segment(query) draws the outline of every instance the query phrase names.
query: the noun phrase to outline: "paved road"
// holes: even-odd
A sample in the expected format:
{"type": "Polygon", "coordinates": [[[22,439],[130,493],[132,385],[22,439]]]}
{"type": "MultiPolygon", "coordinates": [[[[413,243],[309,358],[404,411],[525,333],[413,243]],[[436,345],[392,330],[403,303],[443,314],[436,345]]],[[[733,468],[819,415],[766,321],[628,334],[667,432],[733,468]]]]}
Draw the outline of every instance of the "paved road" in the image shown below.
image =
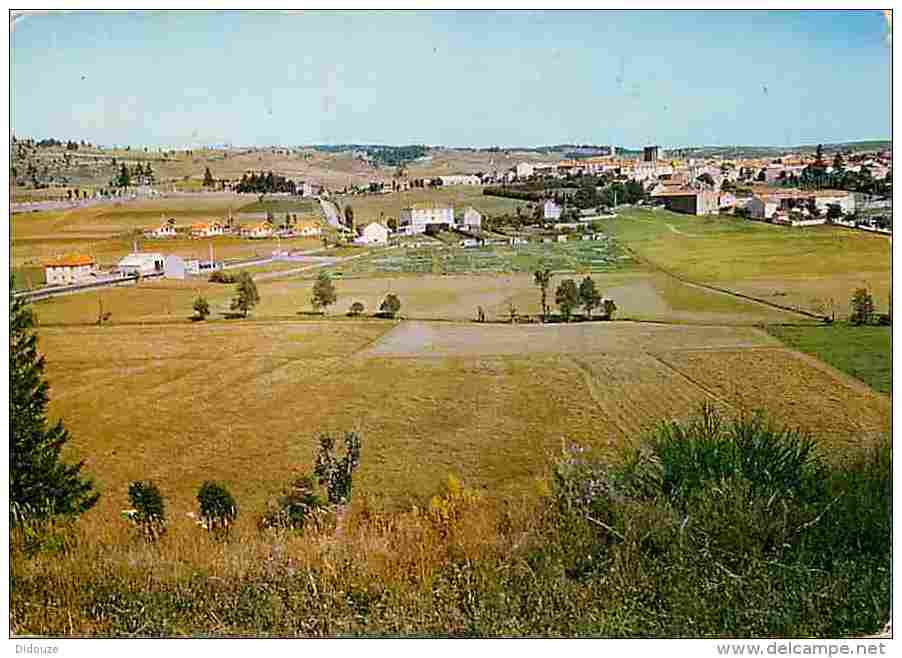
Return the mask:
{"type": "Polygon", "coordinates": [[[338,217],[338,211],[335,205],[330,201],[321,198],[320,201],[321,207],[326,218],[329,224],[335,228],[341,228],[342,225],[338,217]]]}
{"type": "Polygon", "coordinates": [[[319,258],[317,261],[302,267],[279,271],[260,274],[254,276],[255,281],[267,280],[286,276],[290,276],[310,270],[329,266],[359,258],[363,256],[370,255],[370,252],[364,252],[353,256],[330,258],[319,258]]]}

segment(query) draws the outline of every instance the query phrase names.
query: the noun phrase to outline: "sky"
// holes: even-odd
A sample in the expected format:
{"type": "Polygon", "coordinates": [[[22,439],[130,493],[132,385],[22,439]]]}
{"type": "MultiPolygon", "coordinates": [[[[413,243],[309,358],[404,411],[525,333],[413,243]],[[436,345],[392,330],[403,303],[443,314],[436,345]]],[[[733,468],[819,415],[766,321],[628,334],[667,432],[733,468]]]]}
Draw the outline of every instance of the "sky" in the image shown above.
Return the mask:
{"type": "Polygon", "coordinates": [[[10,24],[11,131],[18,136],[72,138],[105,145],[177,146],[227,143],[247,146],[363,143],[463,146],[534,146],[560,143],[683,146],[706,145],[794,145],[891,138],[891,48],[887,22],[880,11],[429,11],[156,11],[140,12],[69,12],[21,17],[10,24]]]}

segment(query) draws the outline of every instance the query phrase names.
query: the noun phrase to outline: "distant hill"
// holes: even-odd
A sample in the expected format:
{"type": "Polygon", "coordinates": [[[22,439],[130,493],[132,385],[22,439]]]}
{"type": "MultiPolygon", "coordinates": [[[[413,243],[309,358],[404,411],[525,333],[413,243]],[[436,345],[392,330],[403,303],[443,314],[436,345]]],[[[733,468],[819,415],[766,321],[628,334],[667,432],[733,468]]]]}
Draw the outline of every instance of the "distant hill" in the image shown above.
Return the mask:
{"type": "MultiPolygon", "coordinates": [[[[746,158],[773,157],[789,152],[812,153],[816,151],[817,143],[793,146],[704,146],[665,150],[668,155],[680,157],[707,157],[746,158]]],[[[822,145],[825,153],[832,153],[840,151],[877,151],[892,148],[892,142],[888,140],[870,140],[864,141],[833,143],[826,143],[822,145]]]]}

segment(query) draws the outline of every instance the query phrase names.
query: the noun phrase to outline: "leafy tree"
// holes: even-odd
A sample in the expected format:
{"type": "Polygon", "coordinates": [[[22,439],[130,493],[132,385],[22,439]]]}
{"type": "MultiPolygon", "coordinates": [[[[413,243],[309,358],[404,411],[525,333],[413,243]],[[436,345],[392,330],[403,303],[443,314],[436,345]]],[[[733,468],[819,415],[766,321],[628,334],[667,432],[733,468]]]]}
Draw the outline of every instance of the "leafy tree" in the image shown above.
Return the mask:
{"type": "Polygon", "coordinates": [[[833,160],[832,166],[835,172],[840,173],[844,171],[845,167],[845,163],[841,153],[837,152],[833,160]]]}
{"type": "Polygon", "coordinates": [[[328,502],[333,505],[344,506],[350,501],[353,473],[359,464],[361,441],[360,436],[355,432],[346,432],[344,436],[345,448],[345,453],[340,459],[335,453],[335,439],[328,435],[320,435],[319,440],[320,446],[316,456],[314,473],[321,485],[326,487],[328,494],[328,502]]]}
{"type": "Polygon", "coordinates": [[[873,296],[867,288],[860,288],[855,291],[850,301],[851,311],[849,320],[853,325],[871,324],[875,312],[873,296]]]}
{"type": "Polygon", "coordinates": [[[587,317],[591,318],[593,309],[598,308],[601,304],[601,296],[596,287],[594,280],[587,275],[579,285],[579,297],[580,303],[586,311],[587,317]]]}
{"type": "Polygon", "coordinates": [[[347,205],[344,209],[345,224],[349,229],[354,230],[354,213],[353,209],[351,205],[347,205]]]}
{"type": "Polygon", "coordinates": [[[205,297],[199,296],[194,300],[193,309],[196,313],[196,317],[200,320],[205,320],[210,314],[210,307],[208,302],[205,297]]]}
{"type": "Polygon", "coordinates": [[[329,305],[334,304],[337,300],[337,293],[331,277],[327,272],[321,270],[313,287],[312,305],[317,311],[321,308],[325,311],[329,305]]]}
{"type": "Polygon", "coordinates": [[[160,536],[165,530],[165,506],[164,499],[156,485],[151,481],[144,482],[136,481],[129,485],[128,498],[133,509],[129,514],[130,520],[135,523],[146,539],[153,540],[160,536]]]}
{"type": "Polygon", "coordinates": [[[604,320],[609,320],[613,319],[613,316],[617,309],[615,302],[611,299],[606,298],[602,300],[602,316],[604,320]]]}
{"type": "Polygon", "coordinates": [[[84,463],[68,464],[59,459],[61,452],[70,435],[59,420],[50,427],[46,414],[49,386],[43,378],[44,358],[37,350],[37,336],[33,329],[35,320],[31,309],[24,301],[13,296],[14,279],[10,276],[9,341],[9,477],[10,523],[15,524],[28,519],[45,519],[55,515],[77,516],[94,506],[99,498],[91,482],[82,479],[81,470],[84,463]]]}
{"type": "Polygon", "coordinates": [[[227,531],[237,516],[238,512],[237,506],[231,494],[226,487],[218,483],[210,481],[205,481],[198,490],[197,498],[200,510],[200,519],[203,525],[208,529],[216,531],[227,531]]]}
{"type": "Polygon", "coordinates": [[[548,311],[547,300],[547,293],[552,277],[551,270],[547,268],[537,270],[534,273],[534,284],[540,288],[541,292],[541,297],[542,317],[544,323],[546,320],[548,311]]]}
{"type": "Polygon", "coordinates": [[[251,275],[246,272],[241,272],[237,277],[236,295],[231,302],[231,310],[238,310],[246,317],[249,310],[259,302],[260,298],[255,284],[251,275]]]}
{"type": "Polygon", "coordinates": [[[839,204],[828,204],[826,216],[828,220],[833,220],[842,218],[843,214],[842,210],[839,204]]]}
{"type": "Polygon", "coordinates": [[[356,300],[351,306],[349,310],[349,315],[356,317],[362,314],[365,309],[364,304],[356,300]]]}
{"type": "Polygon", "coordinates": [[[128,169],[125,163],[122,163],[118,177],[115,183],[120,187],[128,187],[131,182],[131,177],[129,173],[128,169]]]}
{"type": "Polygon", "coordinates": [[[826,167],[825,161],[823,157],[823,144],[818,144],[816,148],[816,153],[814,165],[817,169],[825,169],[826,167]]]}
{"type": "Polygon", "coordinates": [[[569,321],[573,309],[577,307],[580,302],[579,290],[573,279],[565,279],[557,288],[555,294],[555,301],[560,310],[564,321],[569,321]]]}
{"type": "Polygon", "coordinates": [[[379,312],[391,318],[394,318],[400,310],[401,306],[400,299],[393,293],[388,293],[380,305],[379,312]]]}
{"type": "Polygon", "coordinates": [[[203,187],[211,187],[216,185],[209,167],[206,167],[203,182],[203,187]]]}

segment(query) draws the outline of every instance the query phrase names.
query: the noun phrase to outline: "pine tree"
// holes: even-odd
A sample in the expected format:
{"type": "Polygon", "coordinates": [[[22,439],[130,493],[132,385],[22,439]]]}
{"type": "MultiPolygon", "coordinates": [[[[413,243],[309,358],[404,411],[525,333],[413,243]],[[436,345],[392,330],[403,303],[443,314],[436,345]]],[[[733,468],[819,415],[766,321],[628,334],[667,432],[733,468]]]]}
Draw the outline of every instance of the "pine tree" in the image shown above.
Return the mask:
{"type": "Polygon", "coordinates": [[[11,524],[27,519],[41,519],[55,515],[76,516],[93,507],[99,497],[90,481],[82,479],[81,470],[84,462],[69,465],[60,459],[61,450],[70,438],[60,420],[50,427],[46,414],[49,386],[43,378],[44,358],[37,350],[37,337],[34,331],[34,315],[24,301],[13,297],[14,281],[10,278],[10,332],[9,377],[10,448],[9,461],[11,524]]]}

